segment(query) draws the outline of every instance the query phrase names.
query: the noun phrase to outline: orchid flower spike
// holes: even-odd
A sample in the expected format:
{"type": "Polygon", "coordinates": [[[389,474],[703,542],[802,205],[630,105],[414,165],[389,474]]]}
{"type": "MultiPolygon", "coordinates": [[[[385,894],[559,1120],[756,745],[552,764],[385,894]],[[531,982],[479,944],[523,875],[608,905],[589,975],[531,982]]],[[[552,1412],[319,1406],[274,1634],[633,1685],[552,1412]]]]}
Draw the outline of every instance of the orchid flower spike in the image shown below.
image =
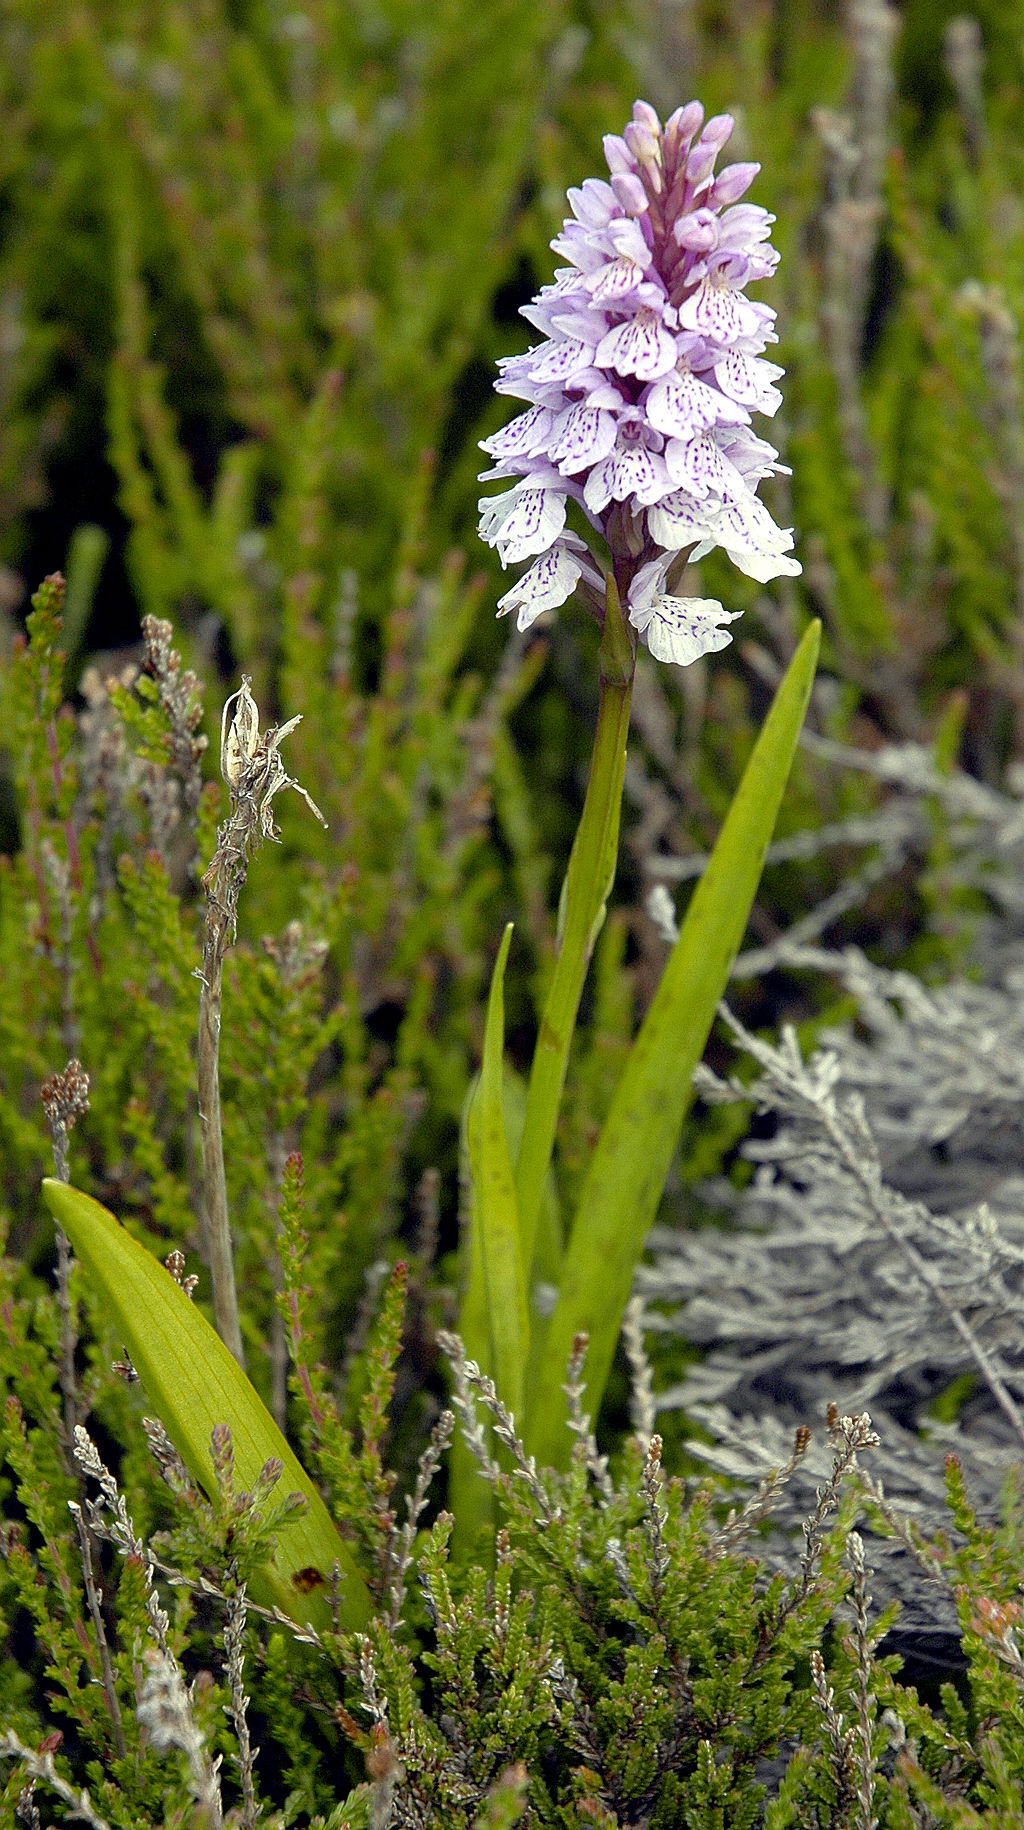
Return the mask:
{"type": "Polygon", "coordinates": [[[531,566],[499,601],[499,615],[515,611],[520,631],[579,591],[600,617],[605,603],[602,570],[582,538],[566,526],[567,503],[573,501],[605,544],[630,621],[655,658],[685,665],[726,645],[733,614],[713,600],[677,597],[667,585],[686,563],[720,546],[742,572],[759,581],[800,573],[791,530],[779,529],[755,493],[762,477],[785,470],[775,449],[751,430],[752,411],[774,415],[783,398],[775,384],[784,372],[762,354],[775,337],[773,309],[746,297],[744,287],[773,273],[778,257],[767,241],[774,218],[762,208],[738,202],[760,168],[747,162],[713,170],[734,123],[726,114],[706,121],[698,102],[677,110],[664,126],[648,103],[637,102],[622,136],[605,137],[610,182],[591,179],[567,195],[573,212],[551,247],[568,262],[522,313],[542,333],[543,342],[501,362],[496,388],[531,405],[481,446],[495,462],[481,479],[515,478],[509,489],[480,501],[480,537],[497,549],[504,566],[528,559],[531,566]]]}

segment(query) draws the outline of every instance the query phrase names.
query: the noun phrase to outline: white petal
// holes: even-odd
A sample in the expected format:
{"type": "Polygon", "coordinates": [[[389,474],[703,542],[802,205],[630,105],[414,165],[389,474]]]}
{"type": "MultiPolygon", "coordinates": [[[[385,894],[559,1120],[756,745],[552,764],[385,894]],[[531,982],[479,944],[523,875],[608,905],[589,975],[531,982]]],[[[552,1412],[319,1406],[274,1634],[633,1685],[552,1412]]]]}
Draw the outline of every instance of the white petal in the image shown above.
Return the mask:
{"type": "Polygon", "coordinates": [[[535,406],[527,412],[516,417],[497,433],[480,443],[480,447],[498,460],[521,456],[531,457],[547,448],[554,416],[547,407],[535,406]]]}
{"type": "Polygon", "coordinates": [[[759,309],[738,290],[705,278],[700,285],[679,307],[679,322],[681,327],[698,331],[727,346],[745,336],[757,336],[762,328],[762,314],[767,308],[759,309]]]}
{"type": "Polygon", "coordinates": [[[696,541],[706,540],[712,536],[717,522],[719,505],[715,498],[711,498],[705,503],[699,501],[688,491],[678,490],[647,509],[648,529],[654,541],[663,548],[676,551],[696,541]]]}
{"type": "Polygon", "coordinates": [[[644,412],[649,424],[664,434],[687,440],[717,424],[741,425],[749,420],[746,408],[694,375],[687,367],[661,377],[653,384],[644,404],[644,412]]]}
{"type": "Polygon", "coordinates": [[[598,345],[594,359],[599,367],[609,368],[624,376],[634,375],[643,380],[653,380],[674,367],[677,355],[675,339],[665,327],[658,314],[646,308],[637,312],[634,317],[609,330],[598,345]]]}
{"type": "Polygon", "coordinates": [[[754,406],[760,414],[776,415],[783,402],[783,395],[771,385],[784,373],[776,362],[765,362],[752,355],[742,355],[740,350],[730,350],[715,363],[715,379],[723,393],[729,393],[731,401],[742,401],[743,406],[754,406]]]}
{"type": "Polygon", "coordinates": [[[768,554],[755,554],[749,551],[733,549],[723,542],[723,550],[741,572],[758,582],[765,583],[779,576],[796,576],[802,573],[802,564],[792,557],[768,554]]]}
{"type": "Polygon", "coordinates": [[[614,305],[633,294],[642,283],[644,271],[642,267],[626,256],[621,256],[606,264],[587,279],[587,288],[596,306],[614,305]]]}
{"type": "Polygon", "coordinates": [[[617,428],[614,414],[594,406],[589,399],[578,403],[555,422],[556,428],[548,449],[548,457],[565,475],[573,475],[606,457],[615,444],[617,428]]]}
{"type": "Polygon", "coordinates": [[[529,376],[534,383],[553,381],[564,383],[571,381],[583,368],[589,367],[593,359],[593,350],[578,338],[565,338],[556,342],[550,342],[539,347],[534,360],[530,363],[529,376]]]}
{"type": "Polygon", "coordinates": [[[748,576],[762,583],[783,575],[797,576],[803,569],[798,561],[788,556],[794,543],[792,531],[778,527],[763,504],[749,490],[737,501],[724,505],[710,534],[713,544],[721,547],[736,566],[748,576]]]}
{"type": "Polygon", "coordinates": [[[479,505],[481,515],[480,534],[487,543],[496,547],[504,565],[544,552],[553,543],[564,527],[566,511],[565,497],[552,489],[527,487],[513,490],[493,499],[484,498],[479,505]]]}
{"type": "Polygon", "coordinates": [[[667,475],[663,460],[640,444],[620,444],[591,472],[584,487],[584,503],[591,514],[600,514],[610,501],[625,501],[632,498],[641,506],[654,502],[671,489],[671,482],[667,475]]]}
{"type": "Polygon", "coordinates": [[[702,433],[687,442],[677,439],[670,440],[665,451],[665,462],[668,473],[674,484],[701,499],[709,495],[730,500],[745,487],[741,473],[724,455],[712,435],[702,433]]]}
{"type": "Polygon", "coordinates": [[[570,597],[583,570],[579,560],[561,543],[557,543],[537,560],[524,575],[498,602],[497,614],[501,616],[517,610],[517,627],[521,632],[527,630],[544,611],[558,607],[570,597]]]}
{"type": "Polygon", "coordinates": [[[731,634],[720,625],[737,619],[741,612],[727,613],[717,600],[681,598],[661,593],[643,608],[630,610],[630,619],[655,659],[686,666],[707,654],[721,650],[731,641],[731,634]]]}

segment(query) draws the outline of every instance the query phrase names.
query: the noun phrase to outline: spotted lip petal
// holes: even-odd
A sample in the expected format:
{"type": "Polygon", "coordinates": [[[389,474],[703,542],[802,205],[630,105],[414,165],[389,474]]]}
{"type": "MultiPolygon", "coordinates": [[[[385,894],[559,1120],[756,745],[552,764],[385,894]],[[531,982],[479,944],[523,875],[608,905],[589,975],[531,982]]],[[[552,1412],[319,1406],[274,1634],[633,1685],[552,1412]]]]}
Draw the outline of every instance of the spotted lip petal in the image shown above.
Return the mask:
{"type": "Polygon", "coordinates": [[[565,527],[567,505],[574,502],[607,546],[620,579],[629,579],[630,619],[656,657],[685,663],[726,644],[731,616],[712,600],[677,598],[663,589],[668,566],[682,553],[697,559],[718,546],[743,571],[758,581],[799,572],[790,531],[778,528],[755,496],[760,480],[783,467],[774,448],[750,429],[751,413],[778,411],[781,369],[762,353],[775,338],[773,309],[746,296],[744,287],[773,273],[778,258],[769,241],[773,217],[759,206],[740,201],[760,168],[745,161],[714,171],[734,124],[726,114],[706,121],[697,102],[677,110],[663,127],[650,105],[638,101],[622,134],[605,138],[610,181],[590,178],[569,193],[570,214],[551,246],[566,264],[522,312],[543,338],[534,348],[500,362],[496,388],[529,402],[528,410],[482,444],[495,463],[483,476],[519,479],[502,495],[480,501],[480,533],[507,565],[529,560],[528,572],[500,599],[499,614],[515,611],[521,629],[578,591],[595,601],[597,570],[582,541],[565,527]]]}
{"type": "Polygon", "coordinates": [[[706,654],[718,651],[729,643],[731,636],[721,624],[733,622],[741,612],[727,613],[719,601],[699,598],[684,598],[665,592],[664,585],[669,562],[665,557],[642,566],[634,578],[629,594],[629,619],[655,659],[687,666],[706,654]]]}
{"type": "Polygon", "coordinates": [[[601,591],[602,581],[589,556],[585,543],[571,532],[567,532],[536,560],[526,573],[498,601],[498,616],[506,615],[515,610],[517,614],[517,628],[522,632],[526,631],[544,611],[557,608],[571,596],[581,579],[585,579],[592,590],[601,591]]]}

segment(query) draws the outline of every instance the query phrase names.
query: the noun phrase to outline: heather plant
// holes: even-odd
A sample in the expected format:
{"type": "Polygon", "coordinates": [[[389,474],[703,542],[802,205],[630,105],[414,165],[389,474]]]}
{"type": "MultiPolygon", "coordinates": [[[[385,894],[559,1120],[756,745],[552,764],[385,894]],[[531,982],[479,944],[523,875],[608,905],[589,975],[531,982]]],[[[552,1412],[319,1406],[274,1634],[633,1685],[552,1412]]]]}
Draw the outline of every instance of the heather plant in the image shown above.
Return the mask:
{"type": "MultiPolygon", "coordinates": [[[[813,1141],[829,1090],[753,1031],[861,1003],[873,1048],[847,1050],[868,1088],[914,1082],[916,1049],[1007,1016],[996,992],[929,995],[805,943],[854,935],[934,974],[964,960],[1013,896],[1014,805],[953,768],[958,755],[994,783],[1020,743],[1020,47],[998,16],[942,23],[923,5],[813,5],[588,11],[587,31],[561,6],[376,8],[84,4],[65,16],[26,0],[0,26],[10,132],[0,159],[2,557],[45,582],[4,658],[0,1054],[4,1226],[0,1777],[13,1823],[320,1825],[995,1825],[1020,1821],[1019,1484],[993,1492],[1008,1451],[948,1465],[944,1524],[935,1460],[957,1406],[1012,1422],[1013,1235],[907,1210],[877,1177],[872,1132],[828,1108],[833,1155],[813,1141]],[[769,1162],[783,1213],[790,1159],[815,1171],[799,1217],[836,1282],[850,1259],[822,1245],[830,1201],[859,1189],[892,1259],[860,1240],[865,1290],[899,1295],[878,1330],[913,1373],[935,1303],[971,1361],[912,1439],[844,1352],[807,1371],[784,1229],[761,1254],[738,1217],[733,1257],[688,1236],[691,1287],[733,1325],[727,1266],[745,1263],[801,1398],[738,1432],[700,1398],[723,1373],[715,1352],[679,1386],[688,1353],[649,1306],[660,1391],[628,1296],[651,1221],[701,1207],[686,1185],[724,1161],[747,1116],[712,1080],[687,1127],[692,1075],[730,973],[751,1049],[802,1108],[769,1162]],[[919,1698],[900,1675],[892,1558],[914,1559],[950,1680],[919,1698]],[[653,98],[606,138],[609,180],[586,180],[547,256],[563,190],[639,86],[653,98]],[[479,434],[501,488],[479,505],[485,549],[468,566],[479,434]],[[699,878],[680,932],[664,892],[642,907],[639,889],[699,878]],[[768,147],[779,273],[765,209],[742,200],[768,147]],[[143,643],[93,665],[89,648],[123,635],[128,591],[143,643]],[[982,818],[1001,832],[965,872],[961,824],[982,818]],[[880,1069],[890,994],[914,1020],[880,1069]],[[514,354],[513,308],[529,297],[538,347],[514,354]],[[755,1488],[740,1497],[687,1472],[698,1458],[755,1488]],[[502,428],[489,377],[527,408],[502,428]],[[751,422],[772,415],[791,474],[751,422]],[[503,653],[485,604],[516,621],[503,653]],[[753,897],[781,805],[769,887],[753,897]]],[[[927,1070],[899,1135],[920,1158],[944,1097],[927,1070]]],[[[968,1104],[993,1092],[964,1044],[968,1104]]],[[[998,1079],[996,1130],[1015,1102],[1013,1074],[998,1079]]]]}

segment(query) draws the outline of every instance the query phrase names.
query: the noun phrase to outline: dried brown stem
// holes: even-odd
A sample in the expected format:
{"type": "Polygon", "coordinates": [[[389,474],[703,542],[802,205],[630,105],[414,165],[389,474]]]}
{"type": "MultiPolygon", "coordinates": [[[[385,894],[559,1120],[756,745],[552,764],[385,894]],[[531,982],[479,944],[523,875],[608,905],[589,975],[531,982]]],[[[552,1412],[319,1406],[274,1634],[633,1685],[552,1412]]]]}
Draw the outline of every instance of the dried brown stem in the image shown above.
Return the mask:
{"type": "Polygon", "coordinates": [[[262,840],[278,838],[272,810],[273,797],[284,787],[295,787],[322,824],[327,824],[307,793],[287,774],[279,753],[281,741],[299,721],[297,717],[260,735],[258,710],[246,678],[240,690],[226,703],[222,720],[221,769],[231,795],[231,812],[218,831],[214,856],[202,880],[208,898],[202,955],[197,1064],[203,1175],[204,1247],[211,1274],[215,1322],[222,1339],[244,1368],[224,1163],[219,1086],[219,1049],[224,955],[235,934],[240,893],[247,876],[249,858],[262,840]],[[230,706],[236,707],[228,724],[230,706]]]}

